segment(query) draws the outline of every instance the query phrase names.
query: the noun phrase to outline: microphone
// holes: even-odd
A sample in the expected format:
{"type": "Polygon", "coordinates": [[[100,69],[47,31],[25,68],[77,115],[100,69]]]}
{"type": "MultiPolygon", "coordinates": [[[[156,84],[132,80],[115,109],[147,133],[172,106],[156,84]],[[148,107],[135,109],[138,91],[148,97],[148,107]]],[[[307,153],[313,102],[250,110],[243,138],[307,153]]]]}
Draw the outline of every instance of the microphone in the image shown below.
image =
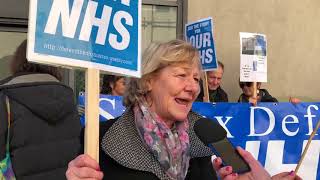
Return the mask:
{"type": "Polygon", "coordinates": [[[214,153],[222,159],[224,167],[225,166],[232,166],[234,172],[239,173],[243,173],[251,171],[249,166],[234,147],[230,141],[228,140],[226,136],[227,134],[224,128],[217,123],[214,122],[214,121],[207,118],[201,118],[195,122],[194,129],[195,132],[199,139],[206,145],[212,149],[214,153]]]}
{"type": "Polygon", "coordinates": [[[195,132],[199,139],[206,145],[212,143],[219,141],[225,138],[227,133],[226,132],[224,128],[214,121],[207,118],[201,118],[195,122],[194,129],[195,132]]]}

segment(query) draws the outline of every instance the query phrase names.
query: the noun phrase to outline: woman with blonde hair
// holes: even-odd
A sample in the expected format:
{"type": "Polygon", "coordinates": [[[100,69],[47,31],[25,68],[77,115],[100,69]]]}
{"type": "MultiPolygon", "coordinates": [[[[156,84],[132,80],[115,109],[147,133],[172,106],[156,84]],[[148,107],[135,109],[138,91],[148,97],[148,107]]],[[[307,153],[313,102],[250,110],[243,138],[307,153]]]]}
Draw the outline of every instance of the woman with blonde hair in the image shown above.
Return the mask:
{"type": "Polygon", "coordinates": [[[198,51],[189,44],[181,40],[173,40],[169,42],[153,44],[145,51],[142,62],[142,78],[130,78],[124,98],[124,104],[128,107],[122,116],[116,119],[100,123],[100,157],[99,164],[87,155],[81,155],[69,163],[69,167],[66,175],[68,179],[84,179],[88,178],[97,179],[125,179],[154,180],[158,179],[165,180],[181,180],[185,179],[202,180],[213,180],[217,178],[212,166],[211,159],[212,153],[210,149],[201,142],[194,132],[194,124],[201,116],[191,111],[192,104],[199,94],[199,84],[201,69],[198,51]]]}

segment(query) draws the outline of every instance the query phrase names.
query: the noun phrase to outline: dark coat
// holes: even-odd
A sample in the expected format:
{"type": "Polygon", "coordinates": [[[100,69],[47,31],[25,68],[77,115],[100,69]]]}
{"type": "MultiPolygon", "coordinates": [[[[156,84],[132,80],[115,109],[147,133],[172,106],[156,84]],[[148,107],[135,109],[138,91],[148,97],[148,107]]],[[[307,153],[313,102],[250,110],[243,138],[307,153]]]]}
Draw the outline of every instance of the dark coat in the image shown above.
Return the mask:
{"type": "MultiPolygon", "coordinates": [[[[210,102],[228,102],[228,96],[226,92],[220,87],[222,86],[220,86],[215,90],[209,90],[209,98],[210,102]]],[[[203,101],[204,93],[202,83],[200,83],[201,89],[199,94],[196,100],[197,101],[203,102],[201,101],[203,101]]]]}
{"type": "Polygon", "coordinates": [[[42,179],[49,180],[66,179],[65,174],[67,168],[68,162],[75,158],[79,152],[80,148],[80,143],[79,139],[80,133],[80,124],[77,112],[72,89],[60,83],[57,79],[50,75],[46,74],[22,74],[11,77],[2,81],[0,87],[0,158],[4,159],[8,120],[5,99],[5,95],[10,99],[11,118],[12,121],[10,129],[10,153],[14,171],[18,180],[33,180],[42,179]]]}
{"type": "Polygon", "coordinates": [[[226,92],[219,86],[216,90],[209,90],[209,98],[210,102],[228,102],[228,96],[226,92]]]}
{"type": "MultiPolygon", "coordinates": [[[[162,169],[159,163],[151,153],[147,149],[142,142],[135,127],[134,120],[133,110],[130,107],[120,118],[100,123],[100,152],[99,156],[100,158],[99,162],[101,170],[104,172],[104,179],[113,180],[125,180],[129,179],[148,180],[169,180],[169,178],[162,169]]],[[[209,148],[204,145],[196,136],[193,127],[196,120],[200,118],[200,116],[194,113],[190,113],[188,117],[190,124],[189,134],[190,142],[190,150],[191,158],[188,173],[186,179],[193,180],[213,180],[217,179],[216,175],[212,167],[211,158],[212,153],[209,148]]]]}
{"type": "MultiPolygon", "coordinates": [[[[278,102],[278,100],[270,95],[268,91],[265,89],[259,89],[259,91],[258,98],[259,96],[258,102],[278,102]]],[[[239,98],[238,101],[239,102],[249,102],[249,98],[247,96],[246,97],[244,93],[242,93],[239,98]]]]}

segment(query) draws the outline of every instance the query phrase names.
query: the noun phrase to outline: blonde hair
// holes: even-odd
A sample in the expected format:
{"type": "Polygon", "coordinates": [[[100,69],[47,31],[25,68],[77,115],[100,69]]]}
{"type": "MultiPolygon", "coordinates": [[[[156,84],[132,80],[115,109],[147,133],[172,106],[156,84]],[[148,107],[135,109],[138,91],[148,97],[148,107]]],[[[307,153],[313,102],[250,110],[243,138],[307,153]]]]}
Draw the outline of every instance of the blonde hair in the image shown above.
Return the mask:
{"type": "Polygon", "coordinates": [[[201,69],[201,64],[199,58],[198,50],[194,48],[191,44],[181,40],[174,40],[164,43],[158,43],[160,42],[153,43],[145,50],[142,59],[142,76],[140,79],[134,78],[129,79],[124,96],[124,105],[128,107],[136,103],[137,99],[141,97],[145,97],[149,91],[147,86],[147,82],[152,78],[162,69],[168,66],[172,65],[189,64],[191,65],[195,63],[198,65],[199,69],[201,69]]]}

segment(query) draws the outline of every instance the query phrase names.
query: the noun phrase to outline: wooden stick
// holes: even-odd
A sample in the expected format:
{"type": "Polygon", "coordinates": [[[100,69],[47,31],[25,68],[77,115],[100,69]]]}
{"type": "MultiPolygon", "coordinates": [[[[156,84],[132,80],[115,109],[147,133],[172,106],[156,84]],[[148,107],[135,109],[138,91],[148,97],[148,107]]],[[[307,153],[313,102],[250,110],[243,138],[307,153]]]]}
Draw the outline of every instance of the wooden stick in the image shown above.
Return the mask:
{"type": "Polygon", "coordinates": [[[86,91],[85,102],[85,121],[86,119],[85,126],[85,143],[84,152],[89,155],[98,162],[99,162],[99,88],[100,90],[99,83],[100,81],[99,70],[90,68],[86,70],[86,88],[85,93],[86,91]]]}
{"type": "Polygon", "coordinates": [[[305,147],[301,157],[297,165],[295,170],[295,174],[297,174],[300,167],[304,158],[311,143],[311,141],[316,134],[316,133],[320,126],[320,120],[319,120],[315,128],[309,138],[307,143],[306,147],[305,147]]]}
{"type": "Polygon", "coordinates": [[[204,79],[203,77],[204,81],[203,79],[203,84],[204,98],[204,102],[210,102],[209,96],[208,83],[207,78],[207,74],[204,70],[203,75],[204,79]]]}
{"type": "Polygon", "coordinates": [[[257,96],[257,82],[253,82],[253,98],[255,98],[256,100],[257,96]]]}
{"type": "Polygon", "coordinates": [[[253,100],[256,101],[252,104],[255,106],[256,106],[258,102],[257,95],[257,82],[253,82],[253,100]]]}

